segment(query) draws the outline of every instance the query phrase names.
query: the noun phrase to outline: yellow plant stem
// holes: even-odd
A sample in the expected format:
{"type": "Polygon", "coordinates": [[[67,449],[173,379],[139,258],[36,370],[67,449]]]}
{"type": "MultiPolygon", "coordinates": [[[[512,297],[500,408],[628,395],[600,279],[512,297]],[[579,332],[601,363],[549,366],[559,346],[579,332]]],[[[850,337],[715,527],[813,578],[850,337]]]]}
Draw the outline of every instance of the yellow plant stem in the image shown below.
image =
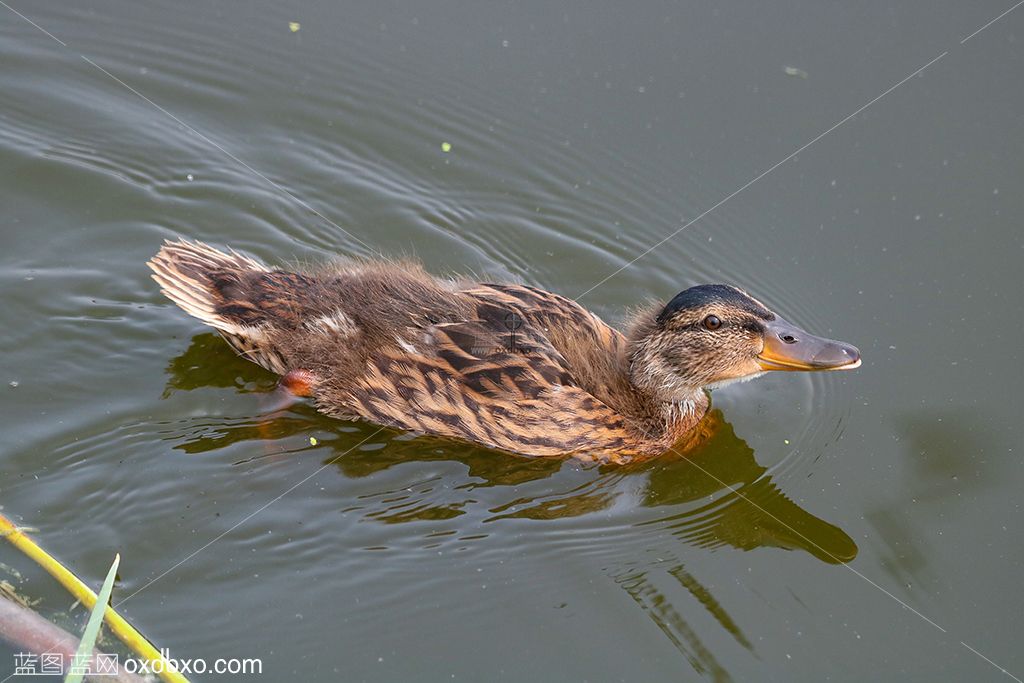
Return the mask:
{"type": "MultiPolygon", "coordinates": [[[[36,562],[60,583],[79,601],[88,609],[92,609],[96,602],[98,596],[76,576],[34,542],[4,515],[0,513],[0,534],[25,554],[36,562]]],[[[128,622],[108,605],[105,611],[105,620],[112,632],[141,658],[150,663],[152,671],[158,672],[161,678],[168,683],[188,683],[187,679],[175,670],[157,649],[128,622]]]]}

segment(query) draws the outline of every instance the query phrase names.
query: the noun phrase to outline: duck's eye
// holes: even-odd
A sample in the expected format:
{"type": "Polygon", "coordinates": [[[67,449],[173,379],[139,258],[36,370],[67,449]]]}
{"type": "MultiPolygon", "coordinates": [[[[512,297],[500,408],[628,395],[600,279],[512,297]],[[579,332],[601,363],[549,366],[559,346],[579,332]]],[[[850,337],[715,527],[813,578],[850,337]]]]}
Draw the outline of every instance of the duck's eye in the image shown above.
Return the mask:
{"type": "Polygon", "coordinates": [[[717,316],[713,315],[709,315],[704,319],[703,324],[706,329],[714,331],[720,328],[722,324],[722,322],[717,316]]]}

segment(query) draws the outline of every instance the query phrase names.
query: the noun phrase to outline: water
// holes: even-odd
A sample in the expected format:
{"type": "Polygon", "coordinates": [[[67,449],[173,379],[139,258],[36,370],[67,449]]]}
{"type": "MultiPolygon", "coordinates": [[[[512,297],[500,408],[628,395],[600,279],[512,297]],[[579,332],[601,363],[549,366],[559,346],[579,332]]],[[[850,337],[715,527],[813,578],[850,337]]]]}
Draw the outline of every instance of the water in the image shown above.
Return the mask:
{"type": "MultiPolygon", "coordinates": [[[[155,642],[180,657],[262,657],[265,680],[1002,680],[1024,676],[1021,631],[1022,428],[1016,394],[1021,384],[1022,144],[1021,9],[962,41],[1010,6],[1006,3],[917,3],[869,9],[796,2],[757,6],[534,3],[500,8],[457,4],[224,3],[186,9],[101,0],[87,5],[14,4],[67,47],[0,7],[0,292],[0,418],[3,510],[94,586],[99,584],[115,551],[124,557],[114,603],[155,642]],[[717,434],[691,461],[670,457],[626,469],[527,459],[325,419],[303,404],[265,425],[261,397],[275,378],[233,356],[223,343],[160,296],[144,265],[163,238],[180,235],[232,246],[270,262],[315,261],[332,252],[414,254],[433,272],[479,272],[578,296],[696,217],[696,221],[581,299],[612,323],[638,304],[708,280],[739,283],[798,325],[860,346],[866,362],[856,373],[773,377],[715,392],[717,434]],[[934,63],[750,186],[745,184],[942,54],[934,63]]],[[[9,547],[0,556],[41,611],[73,629],[82,623],[63,590],[9,547]]],[[[0,673],[14,669],[10,649],[0,649],[0,673]]]]}

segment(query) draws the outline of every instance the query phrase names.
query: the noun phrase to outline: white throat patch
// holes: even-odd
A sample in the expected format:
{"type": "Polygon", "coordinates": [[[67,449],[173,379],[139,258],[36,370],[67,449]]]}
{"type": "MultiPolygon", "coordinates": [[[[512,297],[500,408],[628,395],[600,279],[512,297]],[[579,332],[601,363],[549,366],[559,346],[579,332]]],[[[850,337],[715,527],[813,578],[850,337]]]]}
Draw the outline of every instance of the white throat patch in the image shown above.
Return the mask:
{"type": "Polygon", "coordinates": [[[765,372],[759,372],[757,373],[741,377],[723,380],[705,386],[704,388],[710,391],[716,389],[722,388],[732,384],[746,382],[766,374],[765,372]]]}

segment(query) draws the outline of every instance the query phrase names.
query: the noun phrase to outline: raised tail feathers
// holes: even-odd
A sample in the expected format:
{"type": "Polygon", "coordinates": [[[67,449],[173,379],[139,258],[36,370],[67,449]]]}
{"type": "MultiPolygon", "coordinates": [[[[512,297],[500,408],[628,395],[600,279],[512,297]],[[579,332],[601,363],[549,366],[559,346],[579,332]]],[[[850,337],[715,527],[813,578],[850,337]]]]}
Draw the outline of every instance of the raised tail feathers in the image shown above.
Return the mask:
{"type": "MultiPolygon", "coordinates": [[[[163,293],[188,314],[215,328],[239,354],[274,372],[284,374],[289,369],[269,338],[269,326],[256,309],[249,318],[238,315],[239,306],[226,296],[225,282],[237,284],[249,279],[255,274],[270,273],[271,269],[255,260],[235,252],[225,253],[201,242],[175,241],[167,240],[154,257],[146,263],[153,272],[152,277],[160,286],[163,293]]],[[[246,308],[254,308],[251,304],[246,303],[246,308]]]]}

